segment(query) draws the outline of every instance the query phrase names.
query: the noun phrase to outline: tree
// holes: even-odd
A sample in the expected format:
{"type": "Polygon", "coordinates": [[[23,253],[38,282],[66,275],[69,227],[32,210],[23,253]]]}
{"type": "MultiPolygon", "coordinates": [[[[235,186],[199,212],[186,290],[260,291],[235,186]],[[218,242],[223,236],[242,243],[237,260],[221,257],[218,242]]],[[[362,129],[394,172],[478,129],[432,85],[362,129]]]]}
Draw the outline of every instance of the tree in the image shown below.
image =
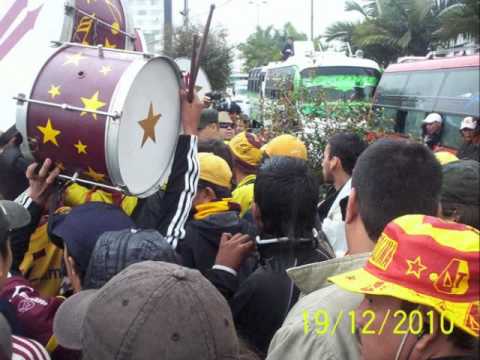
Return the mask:
{"type": "Polygon", "coordinates": [[[291,37],[295,40],[307,40],[307,36],[303,33],[298,32],[290,22],[288,22],[280,29],[274,29],[272,25],[265,28],[257,27],[255,32],[248,37],[246,41],[238,46],[242,57],[245,60],[243,68],[247,72],[255,67],[267,65],[270,61],[279,61],[281,58],[281,51],[288,37],[291,37]]]}
{"type": "Polygon", "coordinates": [[[456,2],[445,7],[439,14],[440,28],[433,34],[440,39],[448,41],[457,39],[460,34],[467,38],[472,39],[478,43],[479,39],[480,17],[480,6],[478,0],[465,0],[460,2],[461,3],[456,2]]]}
{"type": "MultiPolygon", "coordinates": [[[[200,65],[207,74],[213,90],[224,90],[228,84],[228,80],[232,70],[231,65],[234,58],[233,47],[229,46],[227,40],[227,33],[225,29],[217,28],[210,31],[204,58],[201,61],[200,65]]],[[[179,27],[174,30],[172,51],[166,54],[172,58],[185,57],[191,58],[193,43],[193,38],[194,34],[199,34],[203,33],[203,28],[198,25],[191,24],[187,30],[183,27],[179,27]]]]}

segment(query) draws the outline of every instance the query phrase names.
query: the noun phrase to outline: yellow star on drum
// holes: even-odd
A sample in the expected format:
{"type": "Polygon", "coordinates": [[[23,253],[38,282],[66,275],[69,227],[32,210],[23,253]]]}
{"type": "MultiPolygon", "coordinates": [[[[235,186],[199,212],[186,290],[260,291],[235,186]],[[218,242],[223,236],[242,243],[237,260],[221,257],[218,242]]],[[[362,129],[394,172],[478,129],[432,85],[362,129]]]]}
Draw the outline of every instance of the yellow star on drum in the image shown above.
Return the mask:
{"type": "Polygon", "coordinates": [[[138,122],[139,124],[142,128],[144,132],[141,147],[143,148],[144,145],[147,140],[150,139],[154,142],[156,142],[155,129],[155,127],[161,116],[161,114],[154,114],[153,104],[151,102],[150,104],[147,118],[144,119],[138,122]]]}
{"type": "Polygon", "coordinates": [[[84,174],[88,176],[97,182],[103,182],[105,178],[105,174],[98,173],[93,169],[89,166],[87,172],[84,172],[84,174]]]}
{"type": "Polygon", "coordinates": [[[37,126],[37,128],[43,135],[43,144],[50,142],[59,147],[59,145],[56,138],[61,132],[61,131],[54,129],[50,118],[49,117],[45,126],[37,126]]]}
{"type": "MultiPolygon", "coordinates": [[[[96,111],[106,105],[107,104],[98,99],[99,95],[99,91],[97,90],[94,95],[90,98],[81,97],[81,101],[83,102],[85,110],[96,111]]],[[[80,116],[84,116],[88,113],[86,111],[82,111],[80,115],[80,116]]],[[[92,114],[93,118],[97,121],[97,114],[93,113],[92,114]]]]}
{"type": "Polygon", "coordinates": [[[113,49],[117,47],[117,45],[113,43],[110,43],[108,38],[105,39],[105,45],[104,43],[105,48],[111,48],[113,49]]]}
{"type": "Polygon", "coordinates": [[[48,92],[53,100],[56,96],[57,96],[61,94],[60,90],[61,86],[56,86],[52,84],[48,92]]]}
{"type": "Polygon", "coordinates": [[[112,70],[111,66],[109,66],[103,65],[99,72],[103,74],[105,76],[107,76],[112,70]]]}
{"type": "Polygon", "coordinates": [[[74,146],[77,150],[77,153],[80,154],[87,154],[87,152],[86,150],[88,146],[82,143],[80,139],[74,146]]]}
{"type": "Polygon", "coordinates": [[[76,66],[78,66],[80,61],[85,59],[87,58],[83,56],[81,52],[79,52],[73,55],[66,55],[67,59],[63,65],[65,66],[66,65],[73,64],[76,66]]]}

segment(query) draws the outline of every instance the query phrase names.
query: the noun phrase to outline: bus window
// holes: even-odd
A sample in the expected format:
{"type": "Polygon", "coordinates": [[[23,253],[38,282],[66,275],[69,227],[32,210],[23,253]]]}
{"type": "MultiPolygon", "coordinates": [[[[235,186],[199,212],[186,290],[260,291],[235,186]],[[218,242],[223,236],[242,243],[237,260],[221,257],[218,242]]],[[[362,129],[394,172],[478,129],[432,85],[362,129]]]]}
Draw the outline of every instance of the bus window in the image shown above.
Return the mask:
{"type": "Polygon", "coordinates": [[[480,110],[479,106],[480,94],[479,86],[480,76],[478,69],[458,69],[449,72],[442,88],[440,92],[438,101],[436,105],[436,111],[476,116],[478,116],[480,110]]]}
{"type": "Polygon", "coordinates": [[[340,66],[336,67],[317,67],[304,69],[301,73],[302,85],[307,89],[309,94],[313,96],[321,92],[327,99],[332,101],[339,100],[358,100],[363,101],[372,99],[374,91],[377,85],[380,75],[377,70],[369,68],[353,67],[340,66]]]}
{"type": "Polygon", "coordinates": [[[444,123],[442,135],[442,144],[448,147],[459,148],[462,142],[461,139],[459,129],[463,116],[455,115],[444,115],[443,117],[444,123]]]}
{"type": "Polygon", "coordinates": [[[404,107],[414,108],[422,111],[429,112],[433,111],[433,108],[442,83],[445,76],[445,71],[419,71],[411,73],[411,74],[405,88],[404,93],[409,99],[405,99],[408,103],[404,107]]]}
{"type": "Polygon", "coordinates": [[[408,80],[409,74],[405,73],[384,73],[377,88],[376,93],[377,101],[378,105],[385,106],[392,106],[399,107],[401,103],[401,99],[400,97],[403,93],[406,84],[408,80]]]}
{"type": "Polygon", "coordinates": [[[427,115],[425,112],[415,111],[409,111],[406,117],[405,123],[404,132],[409,135],[416,139],[421,139],[422,137],[422,122],[426,116],[427,115]]]}

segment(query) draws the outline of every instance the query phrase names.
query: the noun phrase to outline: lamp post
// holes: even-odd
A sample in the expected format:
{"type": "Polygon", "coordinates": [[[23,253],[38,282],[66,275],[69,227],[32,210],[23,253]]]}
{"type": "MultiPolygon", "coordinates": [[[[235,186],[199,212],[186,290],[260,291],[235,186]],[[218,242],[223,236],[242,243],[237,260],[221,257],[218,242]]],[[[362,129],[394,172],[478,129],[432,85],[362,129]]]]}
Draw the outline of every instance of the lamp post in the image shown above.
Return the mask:
{"type": "Polygon", "coordinates": [[[257,27],[259,27],[260,23],[260,6],[265,5],[269,2],[266,0],[249,0],[249,4],[251,5],[255,5],[257,9],[257,27]]]}
{"type": "Polygon", "coordinates": [[[310,40],[313,41],[314,39],[314,0],[311,0],[311,10],[310,32],[310,40]]]}

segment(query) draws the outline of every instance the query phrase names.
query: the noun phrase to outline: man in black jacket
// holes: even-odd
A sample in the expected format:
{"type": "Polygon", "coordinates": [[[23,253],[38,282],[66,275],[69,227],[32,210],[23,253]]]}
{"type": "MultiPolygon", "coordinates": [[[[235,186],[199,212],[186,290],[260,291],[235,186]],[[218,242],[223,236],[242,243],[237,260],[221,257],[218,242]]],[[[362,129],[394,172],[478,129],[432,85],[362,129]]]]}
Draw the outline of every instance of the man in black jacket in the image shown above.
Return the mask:
{"type": "MultiPolygon", "coordinates": [[[[226,161],[219,157],[210,153],[199,153],[200,179],[197,192],[193,202],[193,219],[187,223],[185,239],[179,242],[177,250],[183,259],[183,264],[188,267],[195,268],[204,274],[214,266],[222,234],[227,233],[232,234],[241,233],[254,235],[255,229],[250,223],[239,218],[240,205],[231,200],[232,172],[226,161]]],[[[248,261],[240,270],[239,276],[241,280],[251,273],[253,264],[248,261]]],[[[236,271],[228,270],[233,275],[237,275],[236,271]]]]}
{"type": "MultiPolygon", "coordinates": [[[[261,255],[262,263],[239,287],[230,301],[237,328],[240,334],[245,337],[261,352],[266,352],[270,341],[276,331],[281,325],[289,310],[297,300],[299,291],[287,275],[286,269],[310,263],[323,261],[334,257],[333,250],[326,241],[321,239],[314,229],[316,216],[316,202],[318,198],[318,182],[304,160],[286,157],[275,157],[266,161],[259,171],[255,186],[253,214],[260,235],[256,240],[257,248],[261,255]]],[[[233,240],[238,246],[231,246],[237,250],[246,244],[245,240],[238,237],[231,239],[222,239],[222,246],[233,240]]],[[[217,258],[217,262],[229,268],[229,259],[222,251],[217,258]]],[[[246,253],[241,251],[236,253],[242,255],[246,253]]]]}

